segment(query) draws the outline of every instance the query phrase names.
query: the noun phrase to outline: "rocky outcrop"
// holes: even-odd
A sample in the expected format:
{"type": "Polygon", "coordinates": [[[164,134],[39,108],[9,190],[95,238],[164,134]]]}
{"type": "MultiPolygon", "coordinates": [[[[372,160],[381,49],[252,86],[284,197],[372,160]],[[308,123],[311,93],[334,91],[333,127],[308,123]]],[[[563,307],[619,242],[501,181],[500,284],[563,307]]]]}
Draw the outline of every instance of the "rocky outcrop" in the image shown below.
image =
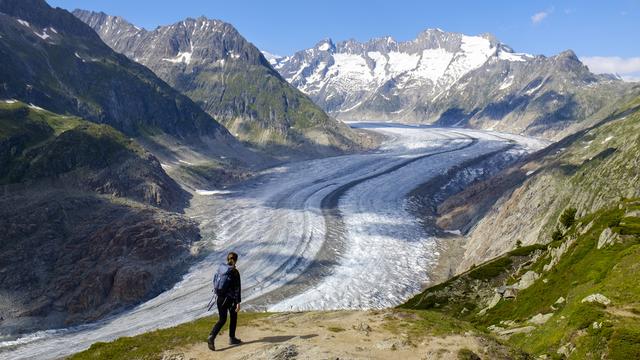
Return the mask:
{"type": "Polygon", "coordinates": [[[582,303],[597,303],[602,305],[607,306],[611,304],[611,300],[609,299],[605,296],[599,293],[597,293],[589,295],[581,300],[582,303]]]}
{"type": "Polygon", "coordinates": [[[600,249],[605,248],[603,247],[609,246],[618,242],[622,241],[621,237],[618,233],[613,232],[611,228],[605,228],[607,229],[603,230],[599,237],[597,248],[600,249]]]}
{"type": "Polygon", "coordinates": [[[637,265],[640,255],[637,241],[640,237],[639,218],[626,216],[640,209],[640,198],[625,199],[577,218],[570,217],[574,210],[565,211],[556,224],[553,239],[548,245],[535,245],[519,247],[499,257],[475,266],[445,282],[429,288],[406,303],[402,307],[433,310],[483,327],[510,343],[518,344],[533,357],[549,358],[558,354],[565,356],[589,353],[598,358],[616,358],[637,357],[640,353],[634,347],[639,338],[634,332],[636,315],[637,294],[640,289],[637,279],[640,269],[637,265]],[[623,234],[625,240],[603,249],[598,248],[599,238],[608,229],[616,229],[610,233],[623,234]],[[527,333],[525,337],[513,335],[527,333]],[[563,339],[552,342],[550,338],[563,339]]]}

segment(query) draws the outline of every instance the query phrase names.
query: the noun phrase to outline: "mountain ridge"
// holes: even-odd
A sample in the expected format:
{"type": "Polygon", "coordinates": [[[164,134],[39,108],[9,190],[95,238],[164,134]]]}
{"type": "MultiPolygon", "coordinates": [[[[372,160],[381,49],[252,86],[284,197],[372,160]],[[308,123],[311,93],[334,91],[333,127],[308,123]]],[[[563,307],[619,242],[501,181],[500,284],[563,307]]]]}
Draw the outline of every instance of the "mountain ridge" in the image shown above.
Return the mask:
{"type": "Polygon", "coordinates": [[[332,154],[365,148],[366,139],[340,122],[330,118],[306,96],[287,83],[257,48],[245,39],[232,25],[222,21],[204,17],[188,18],[170,25],[160,26],[153,30],[140,29],[120,17],[76,9],[74,14],[95,29],[105,42],[115,50],[148,67],[160,77],[198,103],[204,110],[224,123],[237,137],[255,146],[281,154],[286,151],[332,154]]]}
{"type": "Polygon", "coordinates": [[[590,121],[606,113],[614,100],[620,97],[628,97],[631,86],[608,75],[593,75],[579,60],[573,51],[569,50],[551,57],[518,53],[491,34],[471,36],[434,29],[425,29],[412,40],[397,41],[391,37],[381,37],[362,42],[347,40],[335,43],[330,39],[321,40],[312,48],[273,60],[274,66],[287,80],[307,94],[325,110],[341,119],[352,120],[364,118],[407,122],[430,123],[446,126],[468,126],[476,128],[493,129],[557,139],[584,126],[590,121]]]}

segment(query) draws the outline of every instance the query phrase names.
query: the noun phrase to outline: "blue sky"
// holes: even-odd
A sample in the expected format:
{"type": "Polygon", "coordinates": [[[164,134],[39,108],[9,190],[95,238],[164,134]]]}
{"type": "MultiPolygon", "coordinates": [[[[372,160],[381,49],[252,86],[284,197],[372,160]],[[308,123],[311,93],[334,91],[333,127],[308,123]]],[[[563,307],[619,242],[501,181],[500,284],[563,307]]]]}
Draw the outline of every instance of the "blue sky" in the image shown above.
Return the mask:
{"type": "Polygon", "coordinates": [[[547,55],[553,55],[566,49],[572,49],[596,72],[618,72],[629,78],[640,78],[640,47],[637,42],[640,30],[640,0],[576,1],[526,1],[522,0],[502,1],[419,1],[397,0],[391,1],[369,0],[282,1],[208,0],[157,1],[140,0],[47,0],[50,5],[68,9],[83,8],[122,16],[134,24],[149,29],[176,22],[186,17],[196,17],[201,15],[226,21],[232,24],[250,41],[260,48],[276,54],[285,55],[313,46],[318,40],[329,37],[337,41],[353,38],[362,41],[375,37],[390,35],[398,40],[408,40],[424,29],[437,27],[447,31],[460,32],[471,35],[490,32],[517,51],[547,55]]]}

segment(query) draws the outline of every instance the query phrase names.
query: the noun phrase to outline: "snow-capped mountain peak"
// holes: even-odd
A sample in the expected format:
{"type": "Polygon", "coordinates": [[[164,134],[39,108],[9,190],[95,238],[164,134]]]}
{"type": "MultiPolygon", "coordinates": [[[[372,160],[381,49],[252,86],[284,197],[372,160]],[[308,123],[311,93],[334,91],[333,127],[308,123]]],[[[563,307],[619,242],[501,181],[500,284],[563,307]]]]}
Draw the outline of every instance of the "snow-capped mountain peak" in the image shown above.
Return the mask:
{"type": "Polygon", "coordinates": [[[472,36],[438,29],[426,29],[410,41],[398,41],[390,37],[378,37],[365,42],[350,40],[334,43],[329,39],[322,40],[313,47],[276,60],[272,66],[289,82],[304,92],[328,112],[339,118],[357,120],[367,119],[392,120],[486,127],[534,134],[546,131],[551,126],[564,127],[555,121],[573,121],[596,113],[600,107],[593,106],[593,101],[579,102],[576,98],[588,100],[589,96],[573,95],[579,92],[594,92],[594,86],[608,86],[607,94],[623,92],[625,88],[609,76],[593,75],[570,50],[551,57],[539,56],[516,52],[489,33],[472,36]]]}
{"type": "MultiPolygon", "coordinates": [[[[372,94],[391,87],[398,89],[418,88],[428,86],[428,92],[434,96],[452,86],[464,75],[481,66],[492,56],[498,53],[498,42],[487,36],[468,36],[456,33],[447,33],[438,29],[426,29],[414,40],[399,43],[391,37],[376,38],[365,43],[349,40],[335,44],[329,39],[322,40],[313,48],[298,52],[292,56],[276,60],[274,66],[288,81],[316,99],[330,111],[346,112],[355,109],[372,94]]],[[[518,61],[523,55],[515,54],[505,47],[500,53],[503,60],[518,61]]]]}

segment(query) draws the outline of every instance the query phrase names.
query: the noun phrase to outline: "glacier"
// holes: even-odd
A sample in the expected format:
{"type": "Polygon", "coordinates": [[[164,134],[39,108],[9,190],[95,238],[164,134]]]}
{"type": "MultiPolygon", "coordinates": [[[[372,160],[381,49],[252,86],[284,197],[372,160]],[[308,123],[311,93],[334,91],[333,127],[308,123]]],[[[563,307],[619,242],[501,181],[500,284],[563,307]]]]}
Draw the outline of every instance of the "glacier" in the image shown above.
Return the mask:
{"type": "Polygon", "coordinates": [[[501,149],[523,155],[545,146],[547,142],[521,136],[487,131],[378,123],[353,123],[352,126],[379,132],[387,138],[377,151],[286,164],[265,170],[253,179],[222,191],[202,189],[194,194],[194,202],[187,214],[201,223],[201,234],[210,252],[205,258],[192,266],[182,280],[171,289],[129,310],[95,323],[64,329],[42,331],[0,343],[0,356],[13,359],[58,358],[88,348],[91,344],[171,326],[208,315],[205,308],[211,296],[211,275],[228,250],[240,253],[238,266],[242,275],[244,309],[262,311],[382,308],[397,305],[418,292],[429,279],[429,271],[439,258],[434,239],[408,211],[407,196],[411,190],[458,164],[501,149]]]}

